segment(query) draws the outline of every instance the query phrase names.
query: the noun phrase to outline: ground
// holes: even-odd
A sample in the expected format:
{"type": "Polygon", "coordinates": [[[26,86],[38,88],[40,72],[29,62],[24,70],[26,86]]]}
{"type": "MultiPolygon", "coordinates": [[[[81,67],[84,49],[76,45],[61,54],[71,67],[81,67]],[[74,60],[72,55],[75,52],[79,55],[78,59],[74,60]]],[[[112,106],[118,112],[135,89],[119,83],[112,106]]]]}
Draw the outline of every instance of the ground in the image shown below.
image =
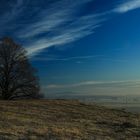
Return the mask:
{"type": "Polygon", "coordinates": [[[94,104],[90,105],[80,102],[76,100],[22,100],[18,101],[0,101],[0,140],[59,140],[136,140],[140,140],[140,114],[135,114],[126,112],[123,110],[110,109],[105,107],[94,104]]]}

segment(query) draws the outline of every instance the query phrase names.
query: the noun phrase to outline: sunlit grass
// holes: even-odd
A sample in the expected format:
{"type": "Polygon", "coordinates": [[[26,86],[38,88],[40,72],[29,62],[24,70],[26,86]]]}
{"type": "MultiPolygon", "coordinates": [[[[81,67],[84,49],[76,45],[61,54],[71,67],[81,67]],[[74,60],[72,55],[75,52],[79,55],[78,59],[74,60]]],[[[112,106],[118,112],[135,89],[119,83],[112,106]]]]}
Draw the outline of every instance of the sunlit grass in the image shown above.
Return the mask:
{"type": "Polygon", "coordinates": [[[22,100],[18,101],[0,101],[0,112],[1,110],[0,119],[0,139],[4,138],[13,140],[14,139],[29,139],[33,140],[44,139],[44,140],[48,139],[74,139],[78,140],[85,139],[94,139],[92,138],[101,139],[114,139],[119,138],[132,139],[136,138],[140,136],[140,115],[136,114],[128,113],[122,110],[109,109],[105,107],[94,105],[88,105],[78,102],[80,101],[68,100],[22,100]]]}

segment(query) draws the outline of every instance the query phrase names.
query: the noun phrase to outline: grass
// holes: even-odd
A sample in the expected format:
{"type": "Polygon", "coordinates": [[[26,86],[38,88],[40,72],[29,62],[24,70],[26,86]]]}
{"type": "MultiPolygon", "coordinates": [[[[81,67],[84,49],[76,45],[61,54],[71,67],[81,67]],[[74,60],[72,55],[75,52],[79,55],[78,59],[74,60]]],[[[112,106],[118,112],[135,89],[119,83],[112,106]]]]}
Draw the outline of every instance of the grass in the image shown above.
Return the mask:
{"type": "Polygon", "coordinates": [[[92,105],[88,105],[75,100],[22,100],[18,101],[0,101],[0,140],[42,140],[136,140],[140,140],[140,114],[135,114],[126,112],[123,110],[110,109],[105,107],[96,105],[96,104],[92,105]]]}

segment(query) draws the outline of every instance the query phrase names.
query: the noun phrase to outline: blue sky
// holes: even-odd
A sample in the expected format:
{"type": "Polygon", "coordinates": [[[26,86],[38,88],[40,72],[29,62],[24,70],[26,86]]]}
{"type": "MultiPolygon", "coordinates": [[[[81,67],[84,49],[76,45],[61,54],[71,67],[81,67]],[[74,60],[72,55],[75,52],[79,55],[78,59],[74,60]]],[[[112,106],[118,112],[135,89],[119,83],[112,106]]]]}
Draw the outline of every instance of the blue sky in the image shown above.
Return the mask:
{"type": "Polygon", "coordinates": [[[140,95],[140,27],[139,29],[140,21],[140,0],[72,0],[6,0],[0,0],[0,37],[7,36],[12,37],[15,41],[23,46],[27,50],[29,59],[36,69],[38,69],[42,91],[47,95],[65,95],[72,94],[72,96],[79,95],[83,96],[92,95],[140,95]]]}

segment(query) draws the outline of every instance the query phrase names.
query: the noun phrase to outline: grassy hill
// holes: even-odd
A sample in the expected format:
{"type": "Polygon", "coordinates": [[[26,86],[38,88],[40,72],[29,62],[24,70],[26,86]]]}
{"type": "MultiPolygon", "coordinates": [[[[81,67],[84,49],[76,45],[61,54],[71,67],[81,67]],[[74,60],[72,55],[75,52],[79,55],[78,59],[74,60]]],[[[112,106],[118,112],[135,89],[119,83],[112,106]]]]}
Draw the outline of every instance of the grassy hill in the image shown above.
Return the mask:
{"type": "Polygon", "coordinates": [[[10,140],[18,139],[23,140],[128,140],[140,140],[140,115],[136,114],[128,113],[122,110],[109,109],[101,106],[93,105],[87,105],[78,101],[74,100],[23,100],[19,101],[0,101],[0,140],[10,140]]]}

